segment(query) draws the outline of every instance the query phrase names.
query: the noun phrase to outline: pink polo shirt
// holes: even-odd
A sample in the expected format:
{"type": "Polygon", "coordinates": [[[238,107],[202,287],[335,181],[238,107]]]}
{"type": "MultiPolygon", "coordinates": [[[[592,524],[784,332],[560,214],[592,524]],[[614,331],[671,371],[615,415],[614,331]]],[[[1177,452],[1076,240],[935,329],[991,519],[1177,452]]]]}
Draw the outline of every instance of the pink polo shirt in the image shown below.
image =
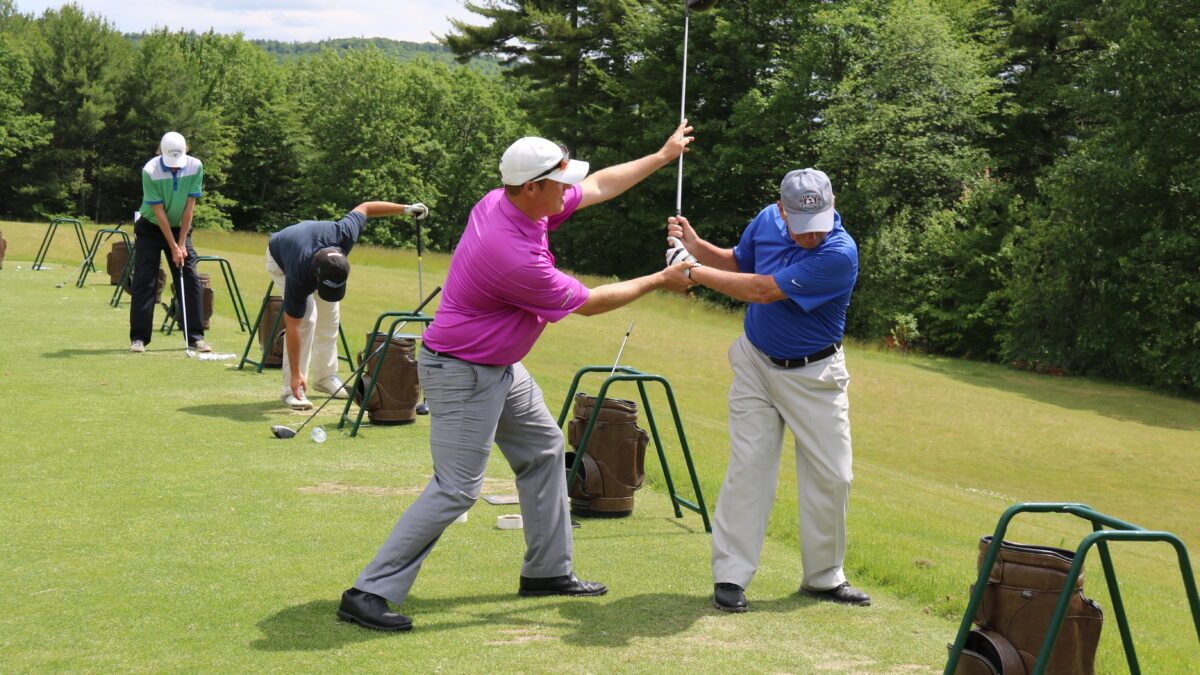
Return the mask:
{"type": "Polygon", "coordinates": [[[548,322],[556,322],[580,307],[589,298],[590,290],[579,281],[555,268],[555,260],[548,247],[548,231],[555,229],[577,209],[582,197],[582,188],[575,184],[564,192],[564,211],[554,216],[533,222],[508,200],[502,188],[488,193],[471,211],[466,228],[455,250],[434,321],[424,332],[423,341],[430,348],[475,363],[493,365],[509,365],[520,361],[531,349],[548,322]]]}

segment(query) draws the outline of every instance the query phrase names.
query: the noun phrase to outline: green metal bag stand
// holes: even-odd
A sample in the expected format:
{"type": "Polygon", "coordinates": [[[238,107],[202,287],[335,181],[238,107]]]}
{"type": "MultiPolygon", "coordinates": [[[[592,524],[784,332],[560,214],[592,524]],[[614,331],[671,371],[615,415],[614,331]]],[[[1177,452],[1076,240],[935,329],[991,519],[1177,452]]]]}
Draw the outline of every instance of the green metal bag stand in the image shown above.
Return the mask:
{"type": "MultiPolygon", "coordinates": [[[[256,318],[250,326],[250,332],[238,369],[242,370],[247,363],[256,366],[256,373],[262,373],[271,345],[271,340],[265,341],[258,361],[249,359],[248,355],[258,330],[262,316],[269,302],[274,285],[273,279],[269,283],[256,318]]],[[[347,362],[353,368],[355,367],[345,334],[339,321],[339,336],[344,355],[339,355],[338,359],[347,362]]],[[[269,335],[277,335],[283,315],[282,306],[280,311],[276,315],[269,335]]]]}
{"type": "Polygon", "coordinates": [[[387,333],[389,337],[379,349],[379,354],[362,397],[357,415],[351,420],[350,408],[354,401],[354,393],[363,377],[363,371],[359,371],[346,387],[350,395],[345,404],[336,429],[342,429],[348,422],[351,426],[350,436],[355,437],[362,423],[362,417],[366,411],[365,402],[370,400],[390,346],[392,337],[406,337],[419,338],[419,335],[394,335],[396,329],[401,323],[414,322],[426,324],[432,322],[434,317],[419,312],[397,311],[383,312],[377,319],[372,330],[367,336],[363,353],[364,357],[370,356],[374,343],[374,339],[385,319],[389,317],[394,317],[387,333]]]}
{"type": "Polygon", "coordinates": [[[86,263],[87,263],[88,250],[84,231],[81,223],[78,219],[60,217],[52,220],[43,238],[31,269],[36,270],[41,270],[58,227],[62,223],[71,223],[74,227],[75,233],[86,263]]]}
{"type": "MultiPolygon", "coordinates": [[[[220,266],[241,331],[245,332],[251,328],[249,317],[234,275],[232,267],[228,260],[220,257],[204,255],[196,257],[197,270],[201,262],[218,262],[220,266]]],[[[169,336],[178,324],[176,318],[176,298],[173,296],[167,312],[167,316],[160,331],[165,331],[169,336]]]]}
{"type": "Polygon", "coordinates": [[[76,282],[76,288],[83,288],[90,271],[96,271],[94,264],[94,259],[103,243],[114,234],[119,234],[123,239],[127,249],[130,253],[122,274],[122,280],[131,264],[132,258],[132,246],[128,234],[119,228],[106,228],[98,230],[93,239],[91,246],[86,254],[85,263],[91,263],[82,265],[76,282]]]}
{"type": "Polygon", "coordinates": [[[1016,514],[1024,512],[1055,512],[1068,513],[1090,521],[1094,531],[1083,539],[1076,551],[1054,614],[1042,644],[1032,675],[1042,675],[1048,663],[1078,577],[1082,571],[1086,553],[1094,544],[1098,549],[1130,672],[1138,675],[1140,670],[1107,543],[1111,541],[1127,541],[1168,542],[1175,548],[1197,635],[1200,640],[1200,601],[1186,548],[1176,535],[1162,531],[1151,531],[1097,512],[1089,506],[1079,503],[1019,503],[1008,508],[1001,517],[985,556],[961,625],[951,649],[944,674],[952,675],[956,669],[976,612],[982,600],[989,575],[997,557],[1009,522],[1016,514]],[[1106,531],[1103,526],[1114,528],[1106,531]]]}
{"type": "MultiPolygon", "coordinates": [[[[711,533],[711,525],[671,386],[665,378],[659,375],[648,374],[627,366],[586,366],[576,373],[557,421],[558,427],[563,428],[580,380],[586,372],[617,372],[621,374],[610,374],[604,381],[596,398],[598,402],[603,401],[611,383],[621,381],[636,381],[663,473],[671,498],[676,518],[682,518],[681,506],[701,514],[705,531],[711,533]],[[683,454],[690,476],[697,503],[693,503],[681,497],[676,490],[670,471],[659,432],[645,387],[645,382],[658,382],[662,384],[672,413],[683,454]]],[[[567,478],[568,487],[574,481],[582,463],[583,454],[602,407],[598,404],[593,407],[579,442],[579,447],[567,478]]]]}

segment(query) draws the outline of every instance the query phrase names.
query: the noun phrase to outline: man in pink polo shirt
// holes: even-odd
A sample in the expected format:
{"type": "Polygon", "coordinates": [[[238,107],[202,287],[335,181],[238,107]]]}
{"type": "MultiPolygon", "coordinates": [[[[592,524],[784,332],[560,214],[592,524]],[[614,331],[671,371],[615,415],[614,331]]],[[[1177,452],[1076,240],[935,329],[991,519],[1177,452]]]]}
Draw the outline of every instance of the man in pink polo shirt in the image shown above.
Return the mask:
{"type": "Polygon", "coordinates": [[[658,169],[676,160],[692,140],[685,120],[656,153],[588,175],[588,163],[571,159],[567,148],[542,138],[526,137],[515,142],[505,151],[499,166],[504,187],[492,191],[475,205],[453,256],[435,320],[425,332],[418,367],[431,418],[430,443],[435,474],[423,492],[405,512],[377,554],[342,597],[337,616],[368,628],[395,631],[412,629],[412,621],[389,608],[387,600],[402,606],[423,562],[446,527],[476,503],[493,442],[499,447],[515,473],[527,549],[519,581],[519,596],[598,596],[608,591],[604,584],[579,579],[572,571],[573,544],[565,478],[563,433],[545,404],[543,394],[521,362],[547,325],[573,313],[589,316],[621,307],[657,288],[683,293],[690,284],[691,263],[679,263],[649,275],[593,288],[558,270],[548,247],[548,232],[557,228],[575,211],[616,197],[658,169]]]}

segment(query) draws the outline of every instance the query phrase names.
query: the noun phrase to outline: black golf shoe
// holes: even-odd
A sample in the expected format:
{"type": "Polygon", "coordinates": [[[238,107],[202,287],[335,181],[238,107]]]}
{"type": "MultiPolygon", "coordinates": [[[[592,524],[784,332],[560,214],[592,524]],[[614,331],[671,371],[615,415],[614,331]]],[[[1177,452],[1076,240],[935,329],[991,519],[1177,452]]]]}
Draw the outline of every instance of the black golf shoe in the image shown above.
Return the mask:
{"type": "Polygon", "coordinates": [[[539,578],[532,578],[521,576],[518,594],[522,597],[533,597],[559,595],[574,596],[599,596],[605,594],[608,589],[603,583],[581,580],[573,573],[559,577],[539,578]]]}
{"type": "Polygon", "coordinates": [[[748,611],[748,604],[742,587],[732,583],[715,583],[714,587],[713,602],[714,607],[722,611],[733,613],[739,613],[748,611]]]}
{"type": "Polygon", "coordinates": [[[799,590],[800,594],[817,599],[855,606],[868,606],[872,603],[869,595],[852,587],[848,582],[844,582],[838,586],[824,590],[815,590],[801,586],[799,590]]]}
{"type": "Polygon", "coordinates": [[[386,598],[351,587],[343,593],[337,615],[341,620],[354,623],[367,628],[382,631],[407,631],[413,628],[411,620],[404,615],[391,611],[386,598]]]}

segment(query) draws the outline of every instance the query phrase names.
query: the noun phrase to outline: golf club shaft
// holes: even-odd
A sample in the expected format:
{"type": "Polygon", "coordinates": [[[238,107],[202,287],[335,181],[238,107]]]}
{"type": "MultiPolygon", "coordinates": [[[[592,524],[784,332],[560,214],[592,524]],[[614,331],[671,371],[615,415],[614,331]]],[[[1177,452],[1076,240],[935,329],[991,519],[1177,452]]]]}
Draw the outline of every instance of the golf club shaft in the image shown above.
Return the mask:
{"type": "Polygon", "coordinates": [[[422,256],[423,252],[422,247],[422,238],[421,219],[417,217],[416,222],[417,246],[418,274],[419,292],[419,297],[424,297],[423,288],[423,277],[422,256]]]}
{"type": "MultiPolygon", "coordinates": [[[[680,124],[683,124],[685,117],[686,94],[687,84],[687,66],[688,44],[690,17],[690,8],[685,6],[685,20],[682,67],[682,75],[680,113],[680,124]]],[[[677,182],[675,216],[681,215],[682,207],[682,183],[684,154],[681,152],[678,158],[677,171],[677,182]]]]}
{"type": "Polygon", "coordinates": [[[84,258],[84,262],[77,266],[70,271],[66,279],[56,287],[65,287],[66,284],[72,277],[82,273],[82,269],[93,259],[89,256],[84,258]]]}
{"type": "Polygon", "coordinates": [[[190,348],[190,341],[188,333],[186,299],[186,293],[183,286],[183,265],[178,266],[178,281],[177,292],[180,302],[183,331],[185,342],[185,355],[190,348]]]}
{"type": "MultiPolygon", "coordinates": [[[[362,360],[359,365],[351,374],[350,378],[343,382],[339,389],[344,388],[361,372],[370,361],[386,347],[397,331],[410,321],[406,320],[395,328],[380,345],[369,355],[362,360]]],[[[333,399],[338,390],[334,390],[328,399],[309,416],[295,431],[298,433],[333,399]]],[[[442,289],[439,285],[418,306],[411,314],[417,315],[442,289]]]]}
{"type": "Polygon", "coordinates": [[[614,374],[626,344],[628,340],[635,321],[631,321],[628,328],[619,350],[612,369],[610,372],[610,377],[614,374]]]}

